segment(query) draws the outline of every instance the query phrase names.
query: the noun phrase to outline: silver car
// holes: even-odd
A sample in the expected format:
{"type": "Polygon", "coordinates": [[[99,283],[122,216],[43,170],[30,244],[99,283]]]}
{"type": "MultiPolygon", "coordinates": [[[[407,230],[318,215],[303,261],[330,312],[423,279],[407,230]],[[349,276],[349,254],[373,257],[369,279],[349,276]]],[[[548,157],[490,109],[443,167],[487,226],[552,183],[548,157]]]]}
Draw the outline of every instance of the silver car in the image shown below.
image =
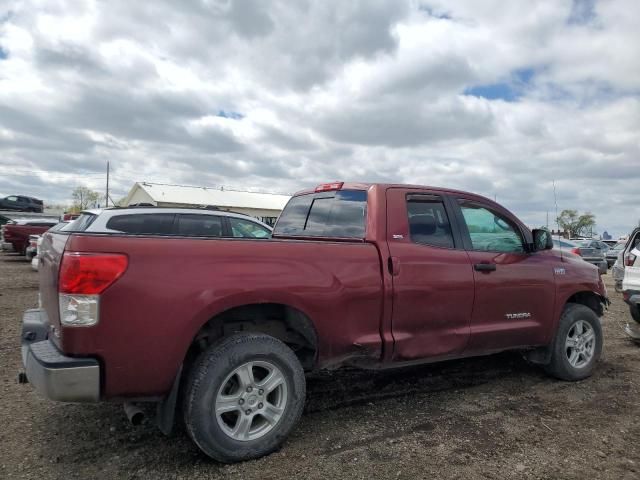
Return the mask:
{"type": "Polygon", "coordinates": [[[579,256],[589,263],[597,266],[600,274],[606,274],[608,270],[607,262],[605,257],[604,250],[593,247],[590,240],[584,240],[572,241],[557,237],[553,239],[554,248],[563,250],[579,256]]]}

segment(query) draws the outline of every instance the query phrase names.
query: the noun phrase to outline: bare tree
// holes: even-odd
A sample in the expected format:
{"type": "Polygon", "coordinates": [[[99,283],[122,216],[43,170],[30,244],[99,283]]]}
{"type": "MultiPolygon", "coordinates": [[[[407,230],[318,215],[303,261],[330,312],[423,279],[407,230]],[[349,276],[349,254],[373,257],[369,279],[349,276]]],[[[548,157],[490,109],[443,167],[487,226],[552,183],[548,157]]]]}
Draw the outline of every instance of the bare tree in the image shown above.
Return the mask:
{"type": "Polygon", "coordinates": [[[101,194],[83,186],[79,186],[72,192],[73,206],[73,210],[80,211],[88,208],[95,207],[101,194]]]}

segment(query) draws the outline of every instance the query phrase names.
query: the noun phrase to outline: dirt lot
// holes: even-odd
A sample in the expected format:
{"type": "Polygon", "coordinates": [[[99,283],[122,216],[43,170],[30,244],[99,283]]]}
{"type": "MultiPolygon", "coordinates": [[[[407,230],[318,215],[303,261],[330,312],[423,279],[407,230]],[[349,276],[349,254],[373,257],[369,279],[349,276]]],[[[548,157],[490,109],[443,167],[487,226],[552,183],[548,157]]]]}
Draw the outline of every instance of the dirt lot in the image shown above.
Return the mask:
{"type": "Polygon", "coordinates": [[[259,460],[228,466],[216,464],[202,455],[181,432],[167,439],[152,424],[134,428],[127,423],[121,405],[105,404],[90,405],[53,403],[38,397],[29,385],[17,385],[15,376],[21,366],[18,342],[20,320],[23,310],[37,305],[37,275],[21,257],[0,254],[0,355],[1,375],[0,416],[0,478],[74,478],[85,479],[236,478],[241,479],[326,478],[587,478],[620,479],[640,478],[640,348],[627,340],[621,326],[630,319],[627,307],[608,284],[613,303],[604,318],[605,346],[603,357],[593,378],[573,385],[551,379],[537,368],[527,365],[516,353],[378,373],[348,370],[320,374],[308,379],[308,403],[300,425],[280,452],[259,460]]]}

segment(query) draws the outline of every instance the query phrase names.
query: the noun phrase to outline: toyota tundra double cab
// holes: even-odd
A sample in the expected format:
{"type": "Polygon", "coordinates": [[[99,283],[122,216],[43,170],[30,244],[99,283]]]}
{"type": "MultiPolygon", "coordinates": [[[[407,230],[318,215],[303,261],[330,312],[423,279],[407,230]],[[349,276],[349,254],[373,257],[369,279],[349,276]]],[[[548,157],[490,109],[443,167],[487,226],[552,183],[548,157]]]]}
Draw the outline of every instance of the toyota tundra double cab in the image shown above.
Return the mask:
{"type": "Polygon", "coordinates": [[[552,239],[546,230],[530,230],[507,209],[482,196],[455,190],[421,186],[335,182],[297,193],[291,198],[277,222],[271,240],[170,235],[84,232],[82,216],[65,230],[45,233],[41,251],[40,282],[41,308],[24,312],[21,347],[26,377],[41,394],[53,400],[72,402],[122,401],[131,418],[138,402],[156,402],[159,429],[170,433],[176,411],[180,411],[189,436],[202,451],[217,461],[232,462],[263,456],[280,447],[302,414],[305,398],[305,371],[351,365],[366,368],[383,368],[516,350],[560,380],[576,381],[592,375],[604,344],[600,319],[609,300],[597,268],[575,256],[552,249],[552,239]]]}

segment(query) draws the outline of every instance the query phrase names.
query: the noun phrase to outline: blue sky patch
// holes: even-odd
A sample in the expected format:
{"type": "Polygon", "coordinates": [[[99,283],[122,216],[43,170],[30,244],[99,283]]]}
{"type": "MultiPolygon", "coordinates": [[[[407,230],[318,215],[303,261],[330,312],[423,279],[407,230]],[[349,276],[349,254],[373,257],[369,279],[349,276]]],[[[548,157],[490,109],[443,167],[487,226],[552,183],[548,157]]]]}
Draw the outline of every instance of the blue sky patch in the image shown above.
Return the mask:
{"type": "Polygon", "coordinates": [[[240,120],[244,118],[244,115],[238,112],[232,111],[219,110],[216,115],[216,116],[235,120],[240,120]]]}
{"type": "Polygon", "coordinates": [[[0,44],[0,60],[3,60],[8,58],[8,53],[0,44]]]}
{"type": "Polygon", "coordinates": [[[536,72],[531,68],[527,68],[514,71],[508,81],[499,82],[492,84],[474,86],[466,89],[463,94],[485,98],[492,100],[499,99],[511,102],[516,100],[522,96],[524,91],[534,78],[536,72]]]}

